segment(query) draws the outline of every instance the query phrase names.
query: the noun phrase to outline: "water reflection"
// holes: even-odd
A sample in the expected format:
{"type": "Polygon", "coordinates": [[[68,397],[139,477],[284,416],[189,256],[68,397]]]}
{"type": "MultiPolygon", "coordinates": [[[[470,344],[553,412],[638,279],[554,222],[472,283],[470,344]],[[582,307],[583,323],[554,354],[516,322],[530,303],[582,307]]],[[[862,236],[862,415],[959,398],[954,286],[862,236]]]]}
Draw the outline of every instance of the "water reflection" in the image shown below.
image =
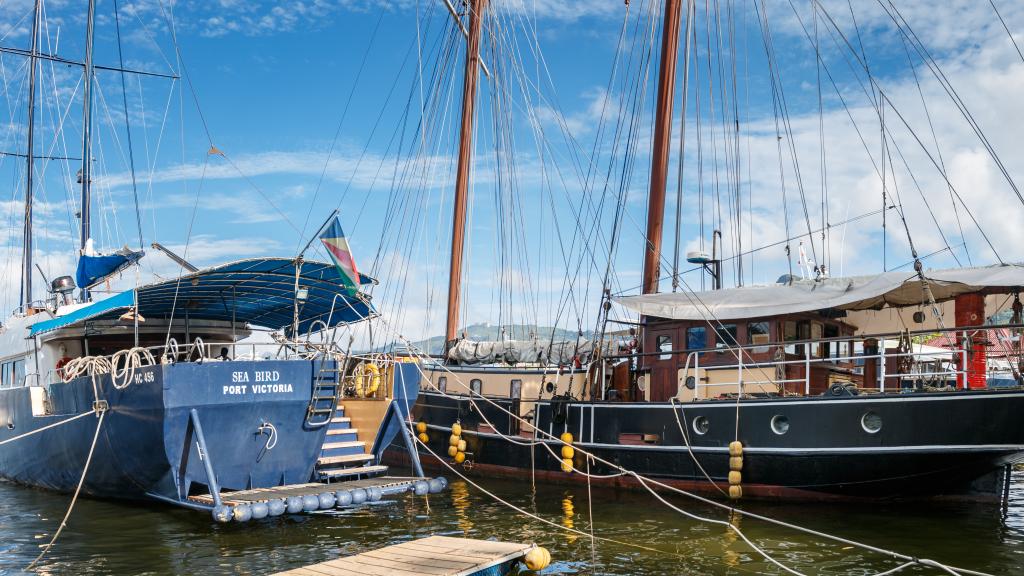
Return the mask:
{"type": "MultiPolygon", "coordinates": [[[[567,493],[562,500],[562,525],[570,530],[575,529],[575,524],[573,518],[575,515],[573,504],[573,493],[567,493]]],[[[574,532],[565,531],[565,536],[566,542],[571,545],[577,541],[578,535],[574,532]]]]}
{"type": "MultiPolygon", "coordinates": [[[[590,539],[525,518],[461,482],[453,482],[449,493],[427,499],[410,497],[355,509],[229,525],[213,525],[205,515],[189,511],[80,499],[62,537],[43,563],[40,574],[266,574],[432,534],[533,541],[550,548],[555,562],[549,574],[651,575],[656,574],[716,575],[779,572],[726,527],[691,521],[646,496],[593,489],[593,518],[583,522],[579,506],[588,506],[586,487],[576,490],[540,485],[534,494],[528,484],[485,479],[480,482],[502,498],[563,527],[589,531],[624,544],[600,541],[592,548],[590,539]],[[658,549],[658,554],[635,546],[658,549]]],[[[1024,471],[1017,470],[1006,507],[940,501],[912,506],[891,504],[873,506],[801,505],[761,502],[742,505],[750,510],[920,557],[925,557],[995,574],[1024,574],[1024,471]]],[[[679,498],[674,503],[692,512],[732,522],[781,561],[808,574],[870,574],[895,567],[895,563],[880,556],[798,534],[679,498]]],[[[0,483],[0,574],[20,574],[46,541],[66,509],[68,497],[0,483]]]]}

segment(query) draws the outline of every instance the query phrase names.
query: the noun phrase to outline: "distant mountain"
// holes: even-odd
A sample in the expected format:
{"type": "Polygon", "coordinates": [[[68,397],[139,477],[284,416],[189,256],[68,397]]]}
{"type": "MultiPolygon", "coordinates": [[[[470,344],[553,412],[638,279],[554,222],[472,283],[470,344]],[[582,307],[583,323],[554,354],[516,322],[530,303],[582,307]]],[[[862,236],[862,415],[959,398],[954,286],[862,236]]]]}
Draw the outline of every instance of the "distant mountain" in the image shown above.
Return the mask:
{"type": "MultiPolygon", "coordinates": [[[[468,326],[459,330],[460,336],[464,331],[469,340],[478,341],[496,341],[502,339],[502,329],[504,328],[504,340],[528,340],[533,334],[539,341],[562,341],[575,340],[578,332],[559,328],[555,328],[549,327],[517,324],[501,326],[492,325],[488,323],[481,323],[468,326]]],[[[423,340],[413,342],[412,345],[419,350],[436,356],[443,352],[444,336],[439,335],[423,340]]],[[[594,333],[588,330],[583,333],[583,339],[591,339],[594,333]]]]}

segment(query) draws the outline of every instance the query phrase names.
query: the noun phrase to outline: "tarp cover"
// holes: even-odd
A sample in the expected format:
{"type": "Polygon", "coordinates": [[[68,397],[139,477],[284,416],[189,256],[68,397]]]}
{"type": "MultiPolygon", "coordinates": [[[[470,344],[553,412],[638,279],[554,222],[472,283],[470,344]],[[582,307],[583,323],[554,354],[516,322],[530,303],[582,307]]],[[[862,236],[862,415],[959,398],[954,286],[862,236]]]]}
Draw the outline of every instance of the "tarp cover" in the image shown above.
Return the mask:
{"type": "Polygon", "coordinates": [[[482,341],[460,340],[448,351],[448,359],[459,364],[493,364],[497,363],[520,364],[566,365],[572,363],[574,358],[586,363],[593,349],[593,343],[585,338],[578,341],[549,341],[527,340],[482,341]]]}
{"type": "Polygon", "coordinates": [[[126,247],[110,255],[82,255],[79,260],[76,273],[76,281],[78,286],[84,288],[90,288],[135,263],[146,254],[142,251],[133,251],[126,247]]]}
{"type": "MultiPolygon", "coordinates": [[[[273,329],[285,329],[288,333],[293,322],[296,266],[292,258],[257,258],[230,263],[188,274],[180,278],[149,284],[79,308],[68,314],[34,324],[30,332],[34,335],[87,321],[116,319],[137,301],[138,311],[145,319],[185,318],[242,322],[273,329]]],[[[307,298],[299,306],[299,334],[308,331],[314,322],[321,321],[329,326],[360,321],[375,314],[373,307],[362,295],[350,295],[341,282],[337,268],[329,263],[305,261],[300,268],[299,286],[308,290],[307,298]]]]}
{"type": "MultiPolygon", "coordinates": [[[[681,292],[619,297],[614,300],[625,307],[646,316],[684,320],[734,320],[766,317],[830,309],[847,310],[877,310],[887,307],[918,306],[926,304],[922,284],[914,271],[885,272],[879,275],[842,278],[829,278],[821,281],[801,280],[788,284],[744,287],[702,292],[681,292]]],[[[1008,264],[983,267],[925,271],[925,276],[937,302],[943,302],[962,294],[987,289],[998,292],[1009,292],[1024,285],[1024,265],[1008,264]]]]}

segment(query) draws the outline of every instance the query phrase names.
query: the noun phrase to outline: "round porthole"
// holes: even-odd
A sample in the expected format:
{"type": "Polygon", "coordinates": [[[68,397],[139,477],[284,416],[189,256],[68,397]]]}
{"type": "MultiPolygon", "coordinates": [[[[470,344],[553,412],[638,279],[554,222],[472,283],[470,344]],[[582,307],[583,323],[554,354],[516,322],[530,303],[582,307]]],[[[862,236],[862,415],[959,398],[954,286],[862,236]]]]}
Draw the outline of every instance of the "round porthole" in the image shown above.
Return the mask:
{"type": "Polygon", "coordinates": [[[549,393],[553,393],[555,390],[555,384],[550,381],[545,384],[545,390],[549,393]]]}
{"type": "Polygon", "coordinates": [[[776,415],[772,417],[770,425],[773,432],[778,435],[783,435],[788,432],[790,425],[787,417],[782,415],[776,415]]]}
{"type": "Polygon", "coordinates": [[[697,416],[693,421],[692,425],[694,432],[700,435],[705,435],[709,430],[709,423],[708,419],[704,416],[697,416]]]}
{"type": "Polygon", "coordinates": [[[876,413],[872,411],[865,412],[861,419],[861,425],[865,432],[872,434],[874,434],[880,431],[883,423],[881,417],[876,413]]]}
{"type": "Polygon", "coordinates": [[[694,376],[687,376],[684,381],[684,384],[686,388],[690,390],[694,390],[695,388],[695,380],[694,376]]]}

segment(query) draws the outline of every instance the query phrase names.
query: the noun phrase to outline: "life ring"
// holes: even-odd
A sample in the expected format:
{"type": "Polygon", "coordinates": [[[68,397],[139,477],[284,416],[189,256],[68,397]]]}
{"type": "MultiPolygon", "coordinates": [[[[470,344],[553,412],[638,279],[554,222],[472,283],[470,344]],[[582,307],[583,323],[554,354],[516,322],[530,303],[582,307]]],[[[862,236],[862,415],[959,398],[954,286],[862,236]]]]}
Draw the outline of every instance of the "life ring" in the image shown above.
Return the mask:
{"type": "Polygon", "coordinates": [[[71,357],[65,356],[58,360],[55,366],[56,373],[63,381],[65,373],[64,367],[73,359],[71,357]]]}
{"type": "Polygon", "coordinates": [[[354,371],[353,378],[355,382],[355,390],[358,397],[368,397],[374,395],[380,387],[381,380],[380,369],[374,362],[363,362],[356,367],[354,371]]]}

